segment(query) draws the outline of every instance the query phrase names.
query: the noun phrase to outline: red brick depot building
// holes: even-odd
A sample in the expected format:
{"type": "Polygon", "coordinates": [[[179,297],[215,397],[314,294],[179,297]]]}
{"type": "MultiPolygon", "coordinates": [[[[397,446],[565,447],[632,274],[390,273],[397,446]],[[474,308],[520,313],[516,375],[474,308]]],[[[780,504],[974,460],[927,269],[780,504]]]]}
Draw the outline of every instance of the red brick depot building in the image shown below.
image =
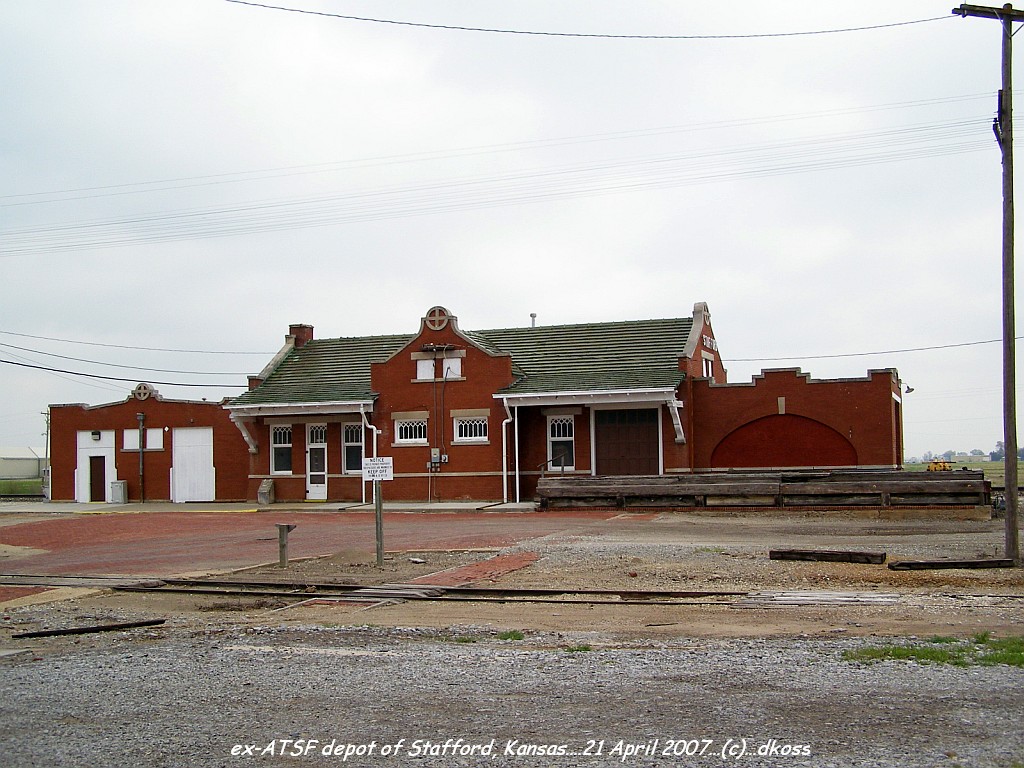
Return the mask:
{"type": "Polygon", "coordinates": [[[125,401],[99,405],[51,405],[51,499],[99,501],[136,500],[207,501],[255,500],[269,482],[278,501],[327,500],[362,502],[372,497],[362,477],[363,458],[391,456],[396,478],[386,484],[385,496],[391,501],[530,501],[542,474],[556,472],[585,476],[656,475],[736,469],[854,468],[895,469],[903,463],[900,385],[895,369],[872,370],[863,378],[818,381],[796,369],[767,370],[746,383],[728,383],[706,304],[698,303],[686,318],[465,331],[443,306],[429,309],[414,334],[316,339],[310,325],[291,325],[282,349],[239,397],[220,403],[163,399],[150,385],[139,384],[125,401]]]}
{"type": "Polygon", "coordinates": [[[445,307],[430,308],[414,334],[318,339],[309,325],[291,325],[284,347],[258,376],[251,377],[249,391],[225,403],[236,442],[224,438],[222,459],[215,457],[218,491],[251,499],[271,480],[276,500],[366,501],[370,493],[361,473],[363,457],[391,456],[395,479],[386,484],[386,499],[416,501],[467,500],[530,501],[541,473],[562,472],[583,475],[651,475],[732,469],[859,468],[896,469],[902,464],[902,422],[900,384],[895,369],[871,370],[865,378],[817,381],[796,369],[765,371],[748,383],[728,384],[706,304],[698,303],[688,318],[464,331],[445,307]]]}

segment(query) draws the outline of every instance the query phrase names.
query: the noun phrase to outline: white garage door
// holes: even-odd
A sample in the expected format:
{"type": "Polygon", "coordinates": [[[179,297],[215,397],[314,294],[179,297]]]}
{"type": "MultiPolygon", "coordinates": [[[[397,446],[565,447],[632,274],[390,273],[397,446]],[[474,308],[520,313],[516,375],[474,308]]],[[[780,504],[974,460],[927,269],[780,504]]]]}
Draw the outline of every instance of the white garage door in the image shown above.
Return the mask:
{"type": "Polygon", "coordinates": [[[209,426],[199,428],[174,428],[172,433],[173,447],[171,477],[171,494],[173,502],[210,501],[215,500],[215,472],[213,460],[213,430],[209,426]]]}

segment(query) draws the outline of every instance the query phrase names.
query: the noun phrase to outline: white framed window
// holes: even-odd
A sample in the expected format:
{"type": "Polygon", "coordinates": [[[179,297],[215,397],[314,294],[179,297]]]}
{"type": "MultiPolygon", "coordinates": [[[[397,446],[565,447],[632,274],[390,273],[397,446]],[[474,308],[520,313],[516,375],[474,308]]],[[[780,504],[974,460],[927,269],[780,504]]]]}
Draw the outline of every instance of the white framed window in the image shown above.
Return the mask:
{"type": "Polygon", "coordinates": [[[358,424],[343,424],[343,473],[348,474],[361,474],[362,470],[363,448],[363,425],[358,424]]]}
{"type": "Polygon", "coordinates": [[[548,417],[548,466],[552,469],[574,470],[575,466],[574,455],[574,417],[570,415],[553,415],[548,417]]]}
{"type": "Polygon", "coordinates": [[[454,418],[454,438],[453,442],[460,443],[484,443],[488,442],[488,418],[484,416],[479,417],[458,417],[454,418]]]}
{"type": "Polygon", "coordinates": [[[432,382],[450,380],[462,380],[463,374],[463,359],[466,354],[466,350],[450,349],[449,350],[425,351],[413,353],[412,358],[416,366],[416,373],[414,381],[432,382]]]}
{"type": "Polygon", "coordinates": [[[713,357],[705,356],[703,358],[703,376],[712,379],[714,378],[714,361],[713,357]]]}
{"type": "Polygon", "coordinates": [[[458,357],[446,357],[441,360],[442,366],[441,379],[450,379],[461,378],[462,374],[462,358],[458,357]]]}
{"type": "Polygon", "coordinates": [[[271,474],[290,474],[292,470],[292,426],[272,426],[271,431],[271,474]]]}
{"type": "MultiPolygon", "coordinates": [[[[160,428],[145,428],[145,449],[148,451],[163,450],[164,446],[164,431],[160,428]]],[[[123,450],[128,451],[137,451],[139,447],[139,433],[138,429],[130,429],[124,430],[123,437],[123,450]]]]}
{"type": "Polygon", "coordinates": [[[435,359],[431,357],[427,359],[416,359],[416,380],[433,380],[435,377],[435,359]]]}
{"type": "Polygon", "coordinates": [[[311,445],[326,445],[327,441],[327,426],[324,424],[319,424],[317,425],[310,425],[308,429],[308,443],[311,445]]]}
{"type": "Polygon", "coordinates": [[[395,421],[395,440],[396,444],[427,444],[427,419],[401,419],[395,421]]]}

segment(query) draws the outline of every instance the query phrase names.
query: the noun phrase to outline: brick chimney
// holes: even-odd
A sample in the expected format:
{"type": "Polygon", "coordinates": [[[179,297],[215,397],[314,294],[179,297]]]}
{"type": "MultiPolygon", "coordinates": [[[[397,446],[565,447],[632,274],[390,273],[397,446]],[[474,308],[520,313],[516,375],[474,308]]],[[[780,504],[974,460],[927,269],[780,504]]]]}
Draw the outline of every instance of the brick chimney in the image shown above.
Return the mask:
{"type": "Polygon", "coordinates": [[[294,337],[294,347],[298,349],[305,345],[309,341],[313,340],[314,334],[314,329],[312,325],[298,324],[289,325],[289,336],[294,337]]]}

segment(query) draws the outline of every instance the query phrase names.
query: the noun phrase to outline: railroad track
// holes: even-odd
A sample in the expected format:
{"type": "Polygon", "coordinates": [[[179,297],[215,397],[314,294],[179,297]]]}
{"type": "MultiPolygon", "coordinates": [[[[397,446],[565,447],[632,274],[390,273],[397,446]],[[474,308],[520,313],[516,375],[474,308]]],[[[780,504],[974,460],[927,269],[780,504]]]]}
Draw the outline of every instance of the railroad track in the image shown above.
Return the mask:
{"type": "Polygon", "coordinates": [[[373,603],[389,600],[426,600],[460,602],[539,602],[605,604],[692,604],[723,603],[748,593],[735,591],[712,591],[638,590],[634,589],[604,590],[566,588],[505,588],[431,585],[417,583],[368,585],[333,582],[308,582],[196,579],[78,575],[0,574],[0,586],[33,586],[103,588],[129,592],[174,593],[244,597],[269,597],[302,600],[317,598],[373,603]]]}
{"type": "Polygon", "coordinates": [[[80,587],[142,593],[175,593],[226,597],[273,598],[297,601],[321,600],[373,604],[389,601],[536,603],[627,605],[706,605],[742,608],[759,608],[793,606],[868,604],[883,605],[923,599],[960,601],[964,603],[998,600],[1015,601],[1024,599],[1024,595],[931,593],[927,595],[825,590],[780,590],[766,589],[749,591],[534,588],[447,586],[414,583],[369,585],[337,582],[312,582],[208,579],[185,579],[133,576],[15,574],[0,574],[0,586],[80,587]]]}

